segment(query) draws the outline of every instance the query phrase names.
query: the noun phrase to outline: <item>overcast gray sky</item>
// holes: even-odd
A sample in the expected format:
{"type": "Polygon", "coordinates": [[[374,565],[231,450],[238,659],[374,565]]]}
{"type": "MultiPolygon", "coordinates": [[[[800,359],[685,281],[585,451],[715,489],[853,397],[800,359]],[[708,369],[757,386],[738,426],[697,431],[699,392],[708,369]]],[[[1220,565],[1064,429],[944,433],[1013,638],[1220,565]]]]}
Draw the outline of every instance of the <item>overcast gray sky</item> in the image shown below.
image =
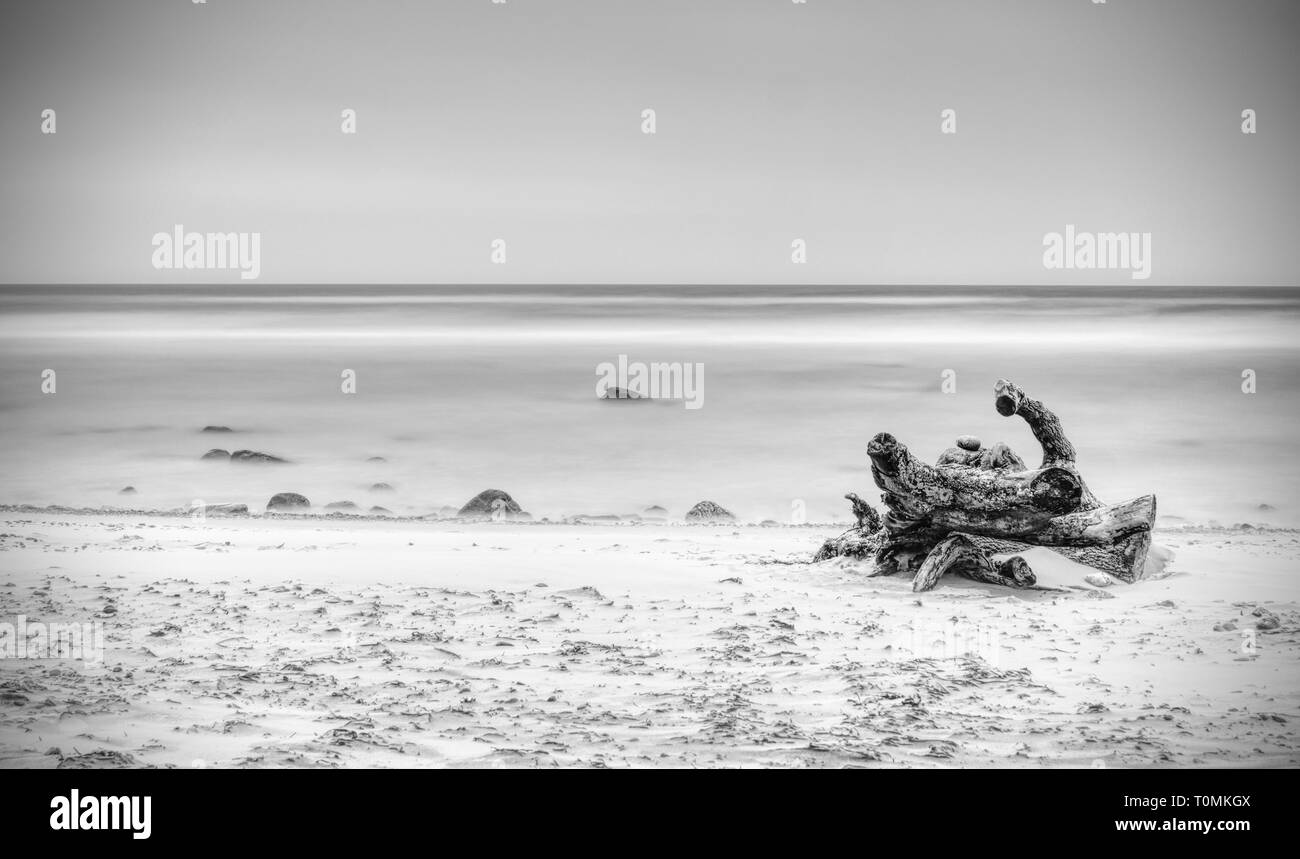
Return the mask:
{"type": "Polygon", "coordinates": [[[262,282],[1125,283],[1124,272],[1053,272],[1042,267],[1042,236],[1070,223],[1085,231],[1152,232],[1153,284],[1294,284],[1300,218],[1299,5],[1291,0],[910,0],[906,2],[751,0],[466,0],[346,3],[323,0],[4,3],[0,40],[0,220],[4,283],[237,281],[234,273],[154,271],[150,237],[181,222],[188,230],[261,232],[262,282]],[[789,262],[794,237],[808,241],[808,265],[789,262]],[[490,264],[493,238],[508,241],[508,264],[490,264]],[[957,110],[957,135],[939,133],[943,108],[957,110]],[[1258,111],[1259,134],[1240,133],[1244,108],[1258,111]],[[358,134],[340,133],[342,109],[357,110],[358,134]],[[42,109],[57,110],[57,134],[40,134],[42,109]],[[640,133],[644,108],[657,111],[657,135],[640,133]]]}

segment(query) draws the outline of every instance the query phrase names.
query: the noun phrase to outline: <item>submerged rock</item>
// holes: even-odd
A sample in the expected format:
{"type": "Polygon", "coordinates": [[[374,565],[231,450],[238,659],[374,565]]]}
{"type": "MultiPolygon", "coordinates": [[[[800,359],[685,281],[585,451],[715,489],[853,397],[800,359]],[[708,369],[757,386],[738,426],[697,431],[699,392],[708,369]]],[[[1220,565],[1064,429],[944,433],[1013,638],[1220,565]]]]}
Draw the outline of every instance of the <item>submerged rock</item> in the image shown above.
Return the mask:
{"type": "Polygon", "coordinates": [[[643,400],[648,398],[632,390],[618,387],[611,387],[606,389],[601,399],[606,400],[643,400]]]}
{"type": "Polygon", "coordinates": [[[201,460],[219,460],[228,461],[230,458],[230,454],[227,450],[221,449],[211,449],[201,457],[201,460]]]}
{"type": "Polygon", "coordinates": [[[387,461],[384,457],[380,456],[371,456],[365,461],[373,463],[386,463],[387,461]]]}
{"type": "Polygon", "coordinates": [[[120,490],[117,494],[122,495],[133,495],[138,493],[134,486],[128,485],[120,490]]]}
{"type": "Polygon", "coordinates": [[[338,501],[326,504],[324,509],[329,510],[354,510],[359,509],[356,503],[349,501],[338,501]]]}
{"type": "Polygon", "coordinates": [[[394,487],[387,483],[383,482],[373,484],[370,488],[370,492],[390,492],[394,491],[394,487]]]}
{"type": "Polygon", "coordinates": [[[469,501],[458,511],[457,516],[464,518],[487,518],[504,519],[519,518],[523,513],[522,509],[509,494],[501,490],[493,489],[487,489],[477,495],[469,501]]]}
{"type": "Polygon", "coordinates": [[[200,432],[207,433],[229,433],[234,431],[231,428],[226,426],[208,425],[203,428],[200,432]]]}
{"type": "Polygon", "coordinates": [[[733,522],[737,519],[733,514],[714,502],[705,500],[698,503],[688,511],[685,517],[688,522],[733,522]]]}
{"type": "Polygon", "coordinates": [[[260,452],[248,450],[237,450],[230,454],[230,460],[233,462],[246,463],[284,463],[288,461],[276,456],[260,452]]]}
{"type": "Polygon", "coordinates": [[[368,511],[372,514],[392,515],[392,511],[381,506],[376,505],[371,507],[368,511]]]}
{"type": "Polygon", "coordinates": [[[653,505],[643,510],[641,516],[645,519],[658,521],[667,519],[669,515],[668,510],[661,506],[653,505]]]}
{"type": "Polygon", "coordinates": [[[269,501],[266,508],[268,512],[277,511],[297,511],[310,509],[312,503],[304,496],[298,493],[287,492],[274,495],[269,501]]]}

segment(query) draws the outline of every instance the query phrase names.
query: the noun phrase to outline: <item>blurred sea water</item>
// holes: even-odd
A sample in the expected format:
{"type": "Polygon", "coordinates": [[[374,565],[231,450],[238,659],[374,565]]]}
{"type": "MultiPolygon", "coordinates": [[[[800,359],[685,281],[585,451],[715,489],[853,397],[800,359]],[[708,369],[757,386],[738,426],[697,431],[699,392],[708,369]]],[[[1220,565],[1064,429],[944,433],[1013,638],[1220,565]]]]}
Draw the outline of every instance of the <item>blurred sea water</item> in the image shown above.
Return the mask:
{"type": "Polygon", "coordinates": [[[485,487],[505,489],[535,516],[635,512],[657,503],[678,517],[697,501],[711,499],[747,520],[788,520],[801,502],[810,521],[847,520],[846,490],[877,498],[864,449],[874,433],[889,430],[929,462],[963,433],[1007,442],[1031,464],[1041,455],[1024,422],[996,415],[991,392],[997,377],[1011,378],[1058,413],[1080,454],[1079,465],[1096,495],[1109,502],[1155,491],[1165,521],[1300,525],[1300,457],[1295,456],[1300,378],[1300,290],[1243,288],[733,287],[572,287],[242,286],[0,287],[0,437],[5,453],[0,503],[178,508],[194,501],[246,503],[259,511],[273,492],[299,491],[319,506],[342,499],[413,514],[459,505],[485,487]],[[702,363],[703,408],[687,410],[681,401],[609,402],[596,398],[597,366],[623,355],[631,361],[702,363]],[[199,461],[211,447],[253,449],[285,457],[290,465],[261,466],[199,461]],[[41,373],[56,370],[57,394],[42,393],[41,373]],[[343,371],[355,372],[356,394],[341,392],[343,371]],[[231,426],[234,434],[201,434],[209,424],[231,426]],[[1242,392],[1245,370],[1254,370],[1255,393],[1242,392]],[[956,391],[943,393],[944,371],[955,373],[956,391]],[[392,493],[370,491],[377,481],[392,484],[392,493]],[[139,490],[131,499],[116,494],[126,484],[139,490]]]}

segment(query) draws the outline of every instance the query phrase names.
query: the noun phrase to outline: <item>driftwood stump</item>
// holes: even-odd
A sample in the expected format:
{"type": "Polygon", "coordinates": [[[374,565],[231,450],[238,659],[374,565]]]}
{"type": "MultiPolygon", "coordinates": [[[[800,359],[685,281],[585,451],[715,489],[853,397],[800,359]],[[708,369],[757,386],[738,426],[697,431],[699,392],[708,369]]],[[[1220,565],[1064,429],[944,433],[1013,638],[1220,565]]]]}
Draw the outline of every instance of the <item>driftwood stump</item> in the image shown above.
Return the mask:
{"type": "Polygon", "coordinates": [[[1036,578],[1023,558],[1015,556],[1000,562],[995,562],[990,554],[968,536],[961,534],[952,534],[939,542],[926,556],[913,581],[913,590],[918,592],[932,589],[946,572],[955,571],[978,581],[1015,587],[1027,587],[1036,584],[1036,578]]]}
{"type": "Polygon", "coordinates": [[[813,560],[842,556],[872,559],[874,576],[915,571],[914,590],[929,590],[950,570],[983,582],[1018,587],[1033,586],[1036,578],[1019,552],[1042,545],[1078,562],[1132,583],[1142,576],[1156,513],[1156,497],[1149,495],[1114,505],[1105,505],[1092,494],[1076,468],[1076,453],[1056,414],[1009,381],[999,379],[994,388],[996,409],[1004,416],[1018,415],[1027,422],[1044,453],[1039,467],[1031,468],[1002,442],[986,448],[975,437],[963,436],[931,466],[922,462],[888,432],[876,435],[868,446],[872,475],[886,509],[883,518],[854,492],[848,494],[858,524],[824,544],[813,560]],[[996,562],[997,555],[1011,556],[996,562]]]}

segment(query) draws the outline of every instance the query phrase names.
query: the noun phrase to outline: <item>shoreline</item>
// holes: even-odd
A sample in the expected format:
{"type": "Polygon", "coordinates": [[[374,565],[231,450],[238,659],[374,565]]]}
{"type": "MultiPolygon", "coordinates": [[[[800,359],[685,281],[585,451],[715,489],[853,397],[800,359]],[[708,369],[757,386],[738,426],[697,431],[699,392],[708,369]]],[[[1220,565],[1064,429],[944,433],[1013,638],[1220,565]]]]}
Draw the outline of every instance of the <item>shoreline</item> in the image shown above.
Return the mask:
{"type": "MultiPolygon", "coordinates": [[[[548,517],[497,521],[487,517],[441,516],[435,513],[417,515],[393,513],[389,514],[349,513],[340,511],[283,513],[273,511],[237,513],[216,510],[203,513],[202,519],[264,521],[376,522],[462,525],[624,527],[752,528],[771,529],[848,529],[854,524],[851,520],[793,523],[772,520],[690,521],[679,518],[639,518],[634,514],[590,514],[552,519],[548,517]]],[[[194,513],[187,508],[169,509],[103,507],[77,507],[62,505],[0,504],[0,514],[58,515],[84,517],[97,516],[140,516],[170,519],[192,519],[194,513]]],[[[1300,534],[1300,527],[1244,522],[1225,524],[1216,521],[1190,522],[1178,517],[1158,517],[1153,534],[1180,534],[1195,533],[1218,534],[1248,533],[1279,534],[1300,534]],[[1181,520],[1176,522],[1160,521],[1171,518],[1181,520]]]]}
{"type": "MultiPolygon", "coordinates": [[[[215,510],[203,513],[203,518],[223,520],[405,522],[428,524],[433,523],[492,525],[547,526],[565,525],[626,527],[633,526],[662,527],[693,527],[716,528],[733,527],[805,529],[810,528],[848,528],[853,524],[850,520],[826,522],[784,523],[773,520],[759,521],[695,521],[667,518],[663,519],[641,518],[633,514],[591,514],[552,519],[548,517],[539,518],[494,520],[489,517],[440,516],[435,513],[421,515],[350,513],[340,511],[283,513],[274,511],[237,513],[215,510]],[[619,521],[612,521],[610,517],[617,517],[619,521]]],[[[145,516],[176,519],[193,518],[193,512],[187,508],[169,509],[98,507],[74,507],[59,505],[0,504],[0,514],[16,513],[79,516],[145,516]]]]}

